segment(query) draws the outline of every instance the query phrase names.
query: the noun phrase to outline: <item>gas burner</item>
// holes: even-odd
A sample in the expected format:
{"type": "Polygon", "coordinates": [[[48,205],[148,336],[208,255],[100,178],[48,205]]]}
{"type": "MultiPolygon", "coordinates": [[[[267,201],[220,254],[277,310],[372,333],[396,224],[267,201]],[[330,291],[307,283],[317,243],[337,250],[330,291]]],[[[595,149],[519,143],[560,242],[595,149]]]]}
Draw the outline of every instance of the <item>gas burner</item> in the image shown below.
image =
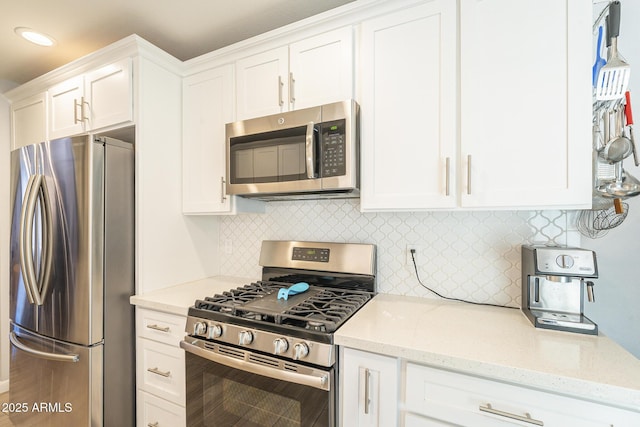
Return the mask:
{"type": "Polygon", "coordinates": [[[306,325],[305,329],[317,331],[326,332],[326,325],[323,321],[309,320],[308,320],[306,324],[306,325]]]}

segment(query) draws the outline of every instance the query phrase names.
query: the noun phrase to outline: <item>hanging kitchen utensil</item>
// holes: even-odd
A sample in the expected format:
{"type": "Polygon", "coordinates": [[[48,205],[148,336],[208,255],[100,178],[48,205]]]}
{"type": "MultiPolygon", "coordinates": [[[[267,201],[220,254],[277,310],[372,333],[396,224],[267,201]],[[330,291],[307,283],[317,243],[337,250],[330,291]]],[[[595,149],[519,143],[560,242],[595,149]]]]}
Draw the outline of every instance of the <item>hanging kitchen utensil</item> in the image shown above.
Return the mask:
{"type": "Polygon", "coordinates": [[[608,27],[607,27],[610,37],[611,48],[608,61],[600,70],[595,90],[597,100],[610,100],[623,98],[628,86],[631,68],[620,55],[617,48],[617,44],[620,26],[620,1],[612,1],[609,6],[608,27]]]}
{"type": "Polygon", "coordinates": [[[603,28],[601,25],[598,29],[598,35],[596,51],[596,58],[593,66],[592,75],[592,83],[593,87],[596,87],[597,80],[601,69],[606,63],[606,60],[601,56],[602,46],[603,32],[603,28]]]}
{"type": "Polygon", "coordinates": [[[629,129],[630,140],[631,142],[634,161],[635,166],[640,166],[640,162],[638,153],[638,149],[636,145],[634,136],[633,127],[633,120],[631,102],[630,97],[630,93],[628,90],[625,94],[626,102],[625,106],[625,110],[626,124],[629,129]]]}
{"type": "Polygon", "coordinates": [[[605,145],[603,151],[603,158],[610,163],[616,163],[621,161],[633,153],[632,141],[624,135],[622,116],[624,112],[622,108],[614,111],[615,118],[614,123],[614,136],[605,145]]]}
{"type": "Polygon", "coordinates": [[[631,197],[637,196],[640,192],[640,181],[639,181],[629,173],[623,170],[622,162],[615,163],[616,176],[615,180],[610,182],[603,182],[602,184],[598,185],[596,189],[599,195],[604,197],[625,199],[631,197]]]}
{"type": "Polygon", "coordinates": [[[578,213],[576,220],[576,227],[581,234],[592,239],[603,237],[609,230],[618,226],[626,219],[630,206],[619,199],[605,199],[599,196],[594,196],[593,209],[589,210],[583,210],[578,213]]]}

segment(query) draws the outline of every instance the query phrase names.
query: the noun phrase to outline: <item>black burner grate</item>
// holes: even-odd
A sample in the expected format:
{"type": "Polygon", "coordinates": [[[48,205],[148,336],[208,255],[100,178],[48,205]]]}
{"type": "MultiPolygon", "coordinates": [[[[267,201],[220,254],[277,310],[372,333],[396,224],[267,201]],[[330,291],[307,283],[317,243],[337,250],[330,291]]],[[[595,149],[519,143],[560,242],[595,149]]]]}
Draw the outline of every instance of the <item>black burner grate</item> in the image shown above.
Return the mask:
{"type": "Polygon", "coordinates": [[[267,281],[260,281],[196,301],[195,308],[208,311],[218,312],[227,316],[249,319],[327,333],[333,332],[372,297],[373,293],[354,290],[344,290],[332,288],[311,287],[307,294],[298,294],[289,301],[296,299],[296,304],[287,302],[281,310],[282,302],[276,304],[276,297],[279,289],[290,286],[290,283],[267,281]],[[263,299],[268,299],[272,304],[258,304],[263,299]]]}

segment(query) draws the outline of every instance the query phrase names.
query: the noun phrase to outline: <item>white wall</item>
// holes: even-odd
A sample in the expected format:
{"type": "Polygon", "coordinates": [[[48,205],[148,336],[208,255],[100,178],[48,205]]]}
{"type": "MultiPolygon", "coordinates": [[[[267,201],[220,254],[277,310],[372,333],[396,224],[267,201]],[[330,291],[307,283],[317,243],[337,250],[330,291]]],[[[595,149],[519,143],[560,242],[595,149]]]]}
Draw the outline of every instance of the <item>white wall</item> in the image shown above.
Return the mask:
{"type": "Polygon", "coordinates": [[[0,392],[6,391],[8,387],[9,369],[9,346],[8,342],[9,326],[9,255],[8,251],[9,245],[9,180],[10,124],[9,104],[2,93],[16,86],[11,82],[0,80],[0,174],[0,229],[0,392]]]}
{"type": "MultiPolygon", "coordinates": [[[[585,311],[599,326],[601,331],[621,344],[640,359],[640,260],[640,196],[625,201],[629,204],[629,213],[624,223],[603,237],[596,239],[582,238],[583,247],[595,250],[598,256],[599,278],[596,283],[596,303],[587,305],[585,311]]],[[[631,98],[634,108],[635,134],[640,144],[640,25],[640,0],[621,0],[622,10],[620,35],[618,45],[621,54],[632,67],[630,86],[631,98]]],[[[640,180],[640,169],[633,164],[632,157],[624,161],[624,169],[640,180]]]]}

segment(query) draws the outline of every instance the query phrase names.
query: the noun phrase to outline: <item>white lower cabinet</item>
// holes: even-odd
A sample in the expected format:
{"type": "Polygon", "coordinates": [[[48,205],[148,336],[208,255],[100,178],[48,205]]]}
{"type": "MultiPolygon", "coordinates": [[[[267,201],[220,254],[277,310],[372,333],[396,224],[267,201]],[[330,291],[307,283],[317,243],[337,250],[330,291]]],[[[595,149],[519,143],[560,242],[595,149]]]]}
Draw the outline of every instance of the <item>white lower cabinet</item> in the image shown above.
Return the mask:
{"type": "Polygon", "coordinates": [[[186,427],[186,416],[185,407],[173,404],[143,391],[138,390],[137,396],[138,426],[141,427],[186,427]]]}
{"type": "Polygon", "coordinates": [[[405,385],[404,395],[405,397],[402,418],[406,427],[449,426],[535,426],[558,427],[630,427],[640,425],[640,413],[623,410],[605,405],[518,386],[406,362],[404,371],[405,385]]]}
{"type": "Polygon", "coordinates": [[[341,347],[340,367],[341,371],[340,426],[366,426],[440,427],[445,426],[472,427],[541,426],[552,427],[640,427],[640,409],[636,411],[622,409],[604,404],[479,377],[422,365],[393,357],[341,347]]]}
{"type": "Polygon", "coordinates": [[[345,348],[341,349],[340,384],[341,401],[340,406],[340,426],[378,426],[383,427],[397,425],[398,405],[398,362],[396,358],[345,348]]]}
{"type": "Polygon", "coordinates": [[[136,308],[136,370],[137,392],[137,427],[160,427],[165,426],[178,427],[186,425],[185,399],[185,352],[179,347],[179,343],[184,335],[186,317],[146,309],[136,308]]]}

